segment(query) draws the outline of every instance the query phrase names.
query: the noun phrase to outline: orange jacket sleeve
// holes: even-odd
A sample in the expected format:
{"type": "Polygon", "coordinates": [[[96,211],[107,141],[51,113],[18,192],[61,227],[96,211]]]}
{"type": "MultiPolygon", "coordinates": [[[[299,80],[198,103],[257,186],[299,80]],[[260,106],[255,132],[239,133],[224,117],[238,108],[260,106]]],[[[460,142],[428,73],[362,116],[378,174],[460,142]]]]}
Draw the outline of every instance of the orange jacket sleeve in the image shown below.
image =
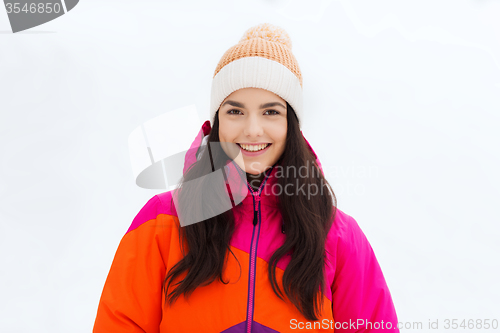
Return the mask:
{"type": "Polygon", "coordinates": [[[158,332],[162,315],[162,294],[161,289],[166,271],[166,263],[171,237],[176,237],[175,218],[170,215],[162,213],[161,203],[157,196],[153,196],[136,216],[127,232],[121,240],[115,255],[102,292],[93,329],[93,333],[126,332],[144,332],[151,333],[158,332]]]}

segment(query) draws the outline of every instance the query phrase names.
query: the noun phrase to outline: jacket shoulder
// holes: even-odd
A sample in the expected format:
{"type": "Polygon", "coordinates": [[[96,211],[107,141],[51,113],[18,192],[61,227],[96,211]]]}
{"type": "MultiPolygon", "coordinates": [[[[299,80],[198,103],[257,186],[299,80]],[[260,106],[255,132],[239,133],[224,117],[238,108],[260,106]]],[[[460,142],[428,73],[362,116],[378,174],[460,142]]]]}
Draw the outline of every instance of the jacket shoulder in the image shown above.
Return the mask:
{"type": "Polygon", "coordinates": [[[127,232],[128,233],[136,229],[143,224],[151,220],[155,219],[161,214],[170,215],[177,218],[177,213],[172,198],[172,191],[165,192],[155,195],[151,198],[146,203],[135,217],[132,222],[127,232]]]}
{"type": "Polygon", "coordinates": [[[360,227],[354,218],[341,210],[337,208],[333,222],[328,236],[331,237],[337,237],[344,238],[349,236],[350,234],[361,231],[360,227]]]}
{"type": "Polygon", "coordinates": [[[341,210],[337,208],[333,222],[327,236],[327,242],[326,246],[329,251],[338,254],[344,253],[346,254],[350,252],[359,250],[366,247],[365,245],[369,243],[364,233],[354,218],[341,210]]]}

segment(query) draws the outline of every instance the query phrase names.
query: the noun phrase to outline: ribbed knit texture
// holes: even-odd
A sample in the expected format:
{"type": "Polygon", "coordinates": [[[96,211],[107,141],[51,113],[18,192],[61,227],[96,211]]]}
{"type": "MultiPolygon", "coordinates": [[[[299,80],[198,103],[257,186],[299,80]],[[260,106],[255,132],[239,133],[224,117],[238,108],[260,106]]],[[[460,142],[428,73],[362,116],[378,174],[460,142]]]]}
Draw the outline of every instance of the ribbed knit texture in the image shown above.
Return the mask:
{"type": "Polygon", "coordinates": [[[257,37],[237,44],[226,51],[215,69],[214,78],[224,66],[235,60],[245,57],[261,57],[278,62],[289,69],[298,78],[302,87],[302,75],[297,61],[291,51],[286,45],[276,42],[266,40],[257,37]]]}
{"type": "Polygon", "coordinates": [[[275,61],[270,60],[262,57],[245,57],[234,61],[223,67],[220,71],[214,78],[212,86],[210,110],[211,116],[211,121],[224,99],[233,92],[240,89],[251,87],[264,89],[274,93],[282,98],[290,104],[294,110],[301,125],[302,115],[302,88],[298,79],[288,68],[275,61]]]}

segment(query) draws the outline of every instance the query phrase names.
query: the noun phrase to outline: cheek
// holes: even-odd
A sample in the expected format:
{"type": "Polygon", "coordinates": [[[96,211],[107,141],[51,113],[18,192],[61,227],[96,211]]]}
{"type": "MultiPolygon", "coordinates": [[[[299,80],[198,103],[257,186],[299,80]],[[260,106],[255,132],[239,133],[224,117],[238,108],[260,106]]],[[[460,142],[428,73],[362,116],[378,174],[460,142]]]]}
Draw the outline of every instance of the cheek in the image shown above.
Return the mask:
{"type": "Polygon", "coordinates": [[[285,140],[283,140],[279,142],[276,146],[277,151],[276,152],[278,156],[281,156],[283,153],[285,149],[285,140]]]}
{"type": "Polygon", "coordinates": [[[277,146],[284,146],[286,141],[287,129],[286,124],[285,124],[281,126],[276,126],[273,128],[271,133],[273,133],[273,139],[277,146]]]}
{"type": "Polygon", "coordinates": [[[227,126],[226,122],[224,120],[220,120],[219,127],[219,138],[221,142],[231,142],[232,140],[231,126],[227,126]]]}
{"type": "Polygon", "coordinates": [[[237,130],[235,130],[234,126],[231,126],[224,121],[220,121],[219,132],[219,138],[220,144],[222,148],[226,155],[232,159],[236,158],[240,151],[238,146],[234,142],[237,137],[237,130]]]}

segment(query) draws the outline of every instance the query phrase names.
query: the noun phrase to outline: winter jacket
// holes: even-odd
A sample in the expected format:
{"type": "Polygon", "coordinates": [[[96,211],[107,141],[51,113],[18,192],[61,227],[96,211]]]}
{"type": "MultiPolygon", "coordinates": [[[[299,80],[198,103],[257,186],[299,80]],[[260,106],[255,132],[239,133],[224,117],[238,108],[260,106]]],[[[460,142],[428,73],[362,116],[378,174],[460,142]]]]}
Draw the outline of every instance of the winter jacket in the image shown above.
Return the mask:
{"type": "MultiPolygon", "coordinates": [[[[175,207],[171,203],[172,191],[153,196],[138,213],[119,244],[102,292],[93,329],[93,333],[116,332],[178,333],[209,332],[235,333],[240,332],[293,332],[302,330],[308,332],[366,332],[385,331],[398,332],[396,312],[386,282],[371,246],[355,220],[337,208],[332,227],[328,233],[325,248],[326,255],[325,266],[326,283],[329,288],[322,295],[324,310],[320,319],[315,322],[307,320],[290,301],[280,300],[273,291],[268,276],[268,261],[273,253],[283,244],[286,236],[282,231],[281,215],[277,206],[277,197],[265,190],[275,181],[274,170],[262,181],[259,191],[250,191],[241,204],[234,207],[235,219],[235,230],[229,245],[234,255],[229,255],[224,274],[225,285],[217,280],[206,286],[198,287],[187,300],[181,295],[171,306],[165,305],[162,284],[168,272],[182,257],[178,233],[180,226],[175,207]]],[[[206,121],[190,148],[199,147],[210,130],[210,123],[206,121]]],[[[290,258],[286,256],[278,262],[276,271],[278,284],[282,290],[281,278],[290,258]]],[[[184,171],[196,160],[196,155],[186,153],[184,171]]],[[[308,142],[320,169],[321,164],[308,142]]]]}

